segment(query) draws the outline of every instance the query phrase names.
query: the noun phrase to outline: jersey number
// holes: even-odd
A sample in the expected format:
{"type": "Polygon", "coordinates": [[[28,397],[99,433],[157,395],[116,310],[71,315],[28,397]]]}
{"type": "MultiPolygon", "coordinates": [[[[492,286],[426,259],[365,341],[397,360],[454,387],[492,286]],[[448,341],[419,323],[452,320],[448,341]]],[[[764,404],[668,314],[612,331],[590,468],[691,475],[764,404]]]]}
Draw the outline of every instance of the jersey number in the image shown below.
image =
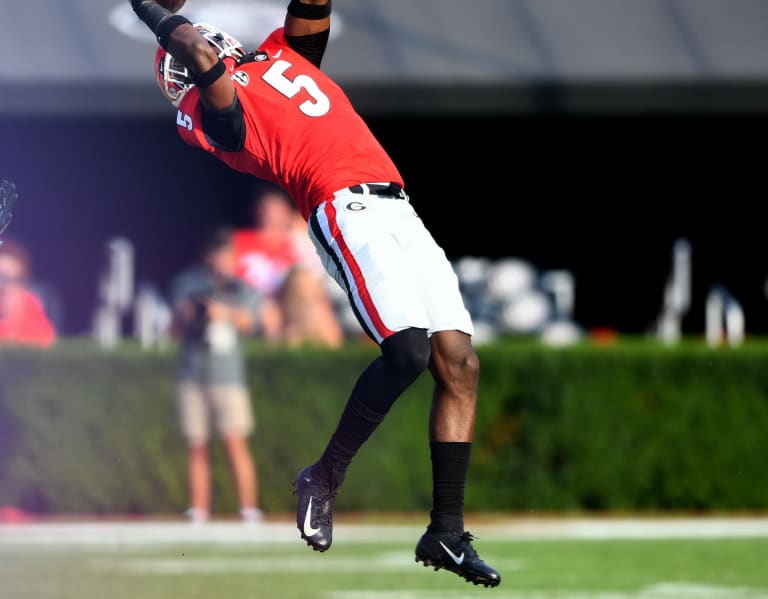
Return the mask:
{"type": "Polygon", "coordinates": [[[324,116],[330,109],[330,100],[319,88],[317,84],[309,75],[298,75],[292,80],[283,75],[292,65],[288,61],[278,60],[261,76],[264,81],[288,98],[292,98],[304,89],[313,100],[306,100],[299,105],[299,110],[306,115],[312,117],[324,116]]]}
{"type": "Polygon", "coordinates": [[[192,118],[188,114],[184,114],[180,109],[177,114],[177,125],[190,131],[193,129],[193,125],[192,118]]]}

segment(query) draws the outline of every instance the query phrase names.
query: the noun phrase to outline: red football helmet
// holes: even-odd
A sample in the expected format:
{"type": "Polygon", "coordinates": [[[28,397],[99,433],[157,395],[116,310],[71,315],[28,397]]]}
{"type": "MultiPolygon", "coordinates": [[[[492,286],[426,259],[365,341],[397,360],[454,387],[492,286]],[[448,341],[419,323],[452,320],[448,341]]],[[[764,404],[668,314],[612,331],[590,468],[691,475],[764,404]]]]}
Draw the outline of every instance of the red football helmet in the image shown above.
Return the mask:
{"type": "MultiPolygon", "coordinates": [[[[188,69],[163,48],[159,46],[155,58],[155,76],[161,90],[167,99],[177,108],[186,93],[194,84],[188,69]]],[[[236,63],[245,56],[245,50],[238,40],[206,23],[195,23],[194,26],[218,52],[219,58],[223,59],[228,57],[234,60],[233,64],[228,64],[228,70],[232,71],[236,63]]]]}

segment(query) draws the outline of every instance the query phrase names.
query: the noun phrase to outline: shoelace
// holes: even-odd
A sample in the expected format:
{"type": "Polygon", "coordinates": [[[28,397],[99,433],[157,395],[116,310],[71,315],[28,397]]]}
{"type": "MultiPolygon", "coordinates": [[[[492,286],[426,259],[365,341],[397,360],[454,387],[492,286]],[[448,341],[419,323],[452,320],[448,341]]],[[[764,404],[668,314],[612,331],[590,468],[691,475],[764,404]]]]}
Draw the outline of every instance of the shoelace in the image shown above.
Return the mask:
{"type": "Polygon", "coordinates": [[[316,523],[321,525],[332,526],[333,505],[339,486],[338,480],[334,480],[329,483],[323,479],[313,478],[311,473],[310,477],[306,479],[312,486],[314,491],[313,496],[317,501],[315,505],[321,509],[316,511],[316,523]],[[325,509],[327,504],[330,504],[327,509],[325,509]]]}
{"type": "Polygon", "coordinates": [[[459,545],[463,551],[467,554],[470,559],[480,559],[477,553],[471,544],[471,541],[478,539],[478,538],[468,531],[464,531],[464,532],[460,534],[459,545]]]}
{"type": "Polygon", "coordinates": [[[316,520],[318,524],[329,526],[331,525],[333,510],[333,501],[334,503],[336,493],[329,488],[324,488],[323,493],[317,496],[317,506],[323,508],[317,515],[316,520]],[[324,509],[329,502],[330,504],[330,509],[324,509]]]}

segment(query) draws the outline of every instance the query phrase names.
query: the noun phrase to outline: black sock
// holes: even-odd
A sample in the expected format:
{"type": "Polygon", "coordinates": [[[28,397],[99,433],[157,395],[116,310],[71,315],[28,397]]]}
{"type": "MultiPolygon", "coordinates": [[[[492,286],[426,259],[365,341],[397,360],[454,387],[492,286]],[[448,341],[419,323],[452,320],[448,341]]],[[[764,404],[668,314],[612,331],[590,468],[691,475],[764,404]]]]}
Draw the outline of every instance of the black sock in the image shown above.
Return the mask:
{"type": "Polygon", "coordinates": [[[339,486],[343,480],[348,466],[359,449],[383,420],[391,407],[404,390],[414,382],[427,366],[430,349],[426,331],[422,329],[405,329],[388,338],[381,345],[383,355],[372,362],[360,376],[346,405],[336,429],[318,463],[334,486],[339,486]]]}
{"type": "Polygon", "coordinates": [[[433,479],[433,508],[431,512],[431,521],[428,528],[429,532],[446,532],[450,531],[463,532],[464,528],[463,516],[465,487],[470,457],[471,443],[467,442],[430,442],[433,479]]]}
{"type": "Polygon", "coordinates": [[[365,442],[386,416],[370,409],[359,399],[354,395],[348,400],[337,427],[323,453],[318,463],[322,467],[323,471],[334,487],[340,486],[343,481],[347,469],[357,451],[365,442]]]}

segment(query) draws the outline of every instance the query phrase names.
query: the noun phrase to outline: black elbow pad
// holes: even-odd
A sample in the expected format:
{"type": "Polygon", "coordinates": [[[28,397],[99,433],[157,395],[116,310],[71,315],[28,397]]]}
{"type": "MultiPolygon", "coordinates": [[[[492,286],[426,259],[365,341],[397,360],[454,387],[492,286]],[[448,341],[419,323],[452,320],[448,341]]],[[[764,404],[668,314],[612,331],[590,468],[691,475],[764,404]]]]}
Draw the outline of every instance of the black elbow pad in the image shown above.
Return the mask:
{"type": "Polygon", "coordinates": [[[233,104],[224,110],[213,110],[203,107],[202,114],[202,129],[212,146],[226,151],[235,152],[242,150],[245,144],[246,130],[242,106],[236,93],[233,104]]]}

